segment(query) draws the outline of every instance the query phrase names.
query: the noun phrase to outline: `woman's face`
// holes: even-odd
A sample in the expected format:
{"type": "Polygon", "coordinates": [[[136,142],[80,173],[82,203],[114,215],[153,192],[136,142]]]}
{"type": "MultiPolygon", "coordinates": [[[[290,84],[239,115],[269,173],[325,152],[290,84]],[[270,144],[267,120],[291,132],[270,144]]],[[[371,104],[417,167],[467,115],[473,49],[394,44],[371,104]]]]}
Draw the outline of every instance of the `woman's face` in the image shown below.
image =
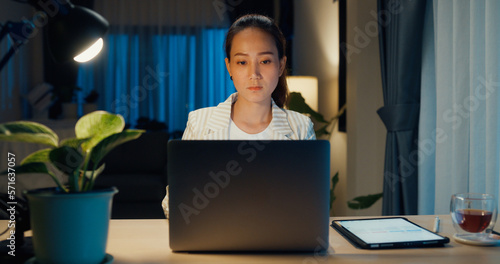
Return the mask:
{"type": "Polygon", "coordinates": [[[270,104],[271,95],[277,85],[286,64],[286,57],[279,59],[277,48],[272,36],[264,31],[257,28],[247,28],[236,34],[233,39],[230,54],[230,60],[226,59],[226,66],[229,73],[232,76],[235,87],[239,95],[238,100],[242,99],[254,103],[270,104]]]}

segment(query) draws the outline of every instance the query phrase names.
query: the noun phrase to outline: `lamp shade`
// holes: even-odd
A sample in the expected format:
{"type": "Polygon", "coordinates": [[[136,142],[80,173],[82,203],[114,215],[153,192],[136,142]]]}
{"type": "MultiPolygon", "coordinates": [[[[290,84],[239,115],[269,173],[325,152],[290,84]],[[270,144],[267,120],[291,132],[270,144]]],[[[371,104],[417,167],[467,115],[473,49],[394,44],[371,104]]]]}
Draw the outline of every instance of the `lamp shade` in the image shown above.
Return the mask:
{"type": "Polygon", "coordinates": [[[316,77],[310,76],[288,76],[287,79],[288,88],[290,92],[300,92],[305,101],[314,111],[318,111],[318,81],[316,77]]]}
{"type": "Polygon", "coordinates": [[[79,6],[74,6],[70,2],[60,7],[59,12],[49,19],[49,23],[46,31],[49,50],[55,61],[60,62],[65,62],[70,61],[96,43],[107,32],[109,25],[107,21],[99,14],[87,8],[79,6]]]}

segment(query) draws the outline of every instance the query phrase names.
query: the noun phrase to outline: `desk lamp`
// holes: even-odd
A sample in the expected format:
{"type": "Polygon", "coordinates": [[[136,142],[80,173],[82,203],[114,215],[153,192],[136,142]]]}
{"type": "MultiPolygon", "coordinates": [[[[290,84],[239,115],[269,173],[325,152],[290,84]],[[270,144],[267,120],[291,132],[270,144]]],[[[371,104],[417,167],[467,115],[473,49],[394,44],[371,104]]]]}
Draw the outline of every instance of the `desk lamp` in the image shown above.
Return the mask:
{"type": "MultiPolygon", "coordinates": [[[[52,57],[56,62],[61,63],[73,60],[81,63],[90,60],[98,54],[103,46],[102,36],[107,32],[109,24],[102,16],[92,10],[79,6],[74,5],[68,0],[13,0],[17,2],[33,5],[37,11],[32,20],[24,19],[20,22],[7,21],[0,29],[0,43],[7,35],[11,42],[10,48],[0,61],[0,72],[17,51],[37,32],[47,26],[45,31],[48,48],[52,57]]],[[[0,242],[0,263],[22,263],[34,254],[31,239],[24,239],[24,231],[30,229],[29,218],[27,214],[28,208],[19,204],[16,208],[23,209],[15,212],[8,212],[7,194],[0,193],[0,216],[5,217],[6,212],[8,220],[11,215],[16,219],[16,234],[15,238],[18,256],[14,257],[8,255],[6,251],[10,249],[6,246],[13,244],[9,239],[0,242]]],[[[6,231],[0,229],[0,233],[8,232],[10,226],[6,231]]]]}
{"type": "Polygon", "coordinates": [[[52,57],[55,61],[61,63],[73,60],[79,62],[86,62],[94,57],[99,53],[103,46],[102,36],[106,33],[109,26],[108,22],[99,14],[87,8],[75,5],[68,0],[47,0],[43,1],[39,0],[15,0],[13,1],[30,4],[35,7],[37,11],[32,21],[24,20],[21,22],[13,22],[9,21],[4,24],[0,32],[0,42],[5,36],[9,36],[13,44],[9,51],[4,56],[0,62],[0,71],[20,47],[25,44],[34,31],[46,26],[45,34],[49,50],[52,57]]]}

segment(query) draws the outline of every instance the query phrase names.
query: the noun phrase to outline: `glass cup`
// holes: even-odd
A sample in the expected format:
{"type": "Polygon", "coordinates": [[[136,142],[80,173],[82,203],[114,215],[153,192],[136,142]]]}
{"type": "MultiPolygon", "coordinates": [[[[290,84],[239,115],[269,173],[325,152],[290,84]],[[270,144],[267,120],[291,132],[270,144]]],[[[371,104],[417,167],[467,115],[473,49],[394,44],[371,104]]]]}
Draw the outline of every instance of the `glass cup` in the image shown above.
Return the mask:
{"type": "Polygon", "coordinates": [[[469,193],[453,194],[451,198],[450,210],[452,221],[457,233],[454,235],[455,239],[463,241],[478,241],[478,242],[487,240],[491,234],[497,218],[497,206],[495,197],[491,194],[469,193]]]}

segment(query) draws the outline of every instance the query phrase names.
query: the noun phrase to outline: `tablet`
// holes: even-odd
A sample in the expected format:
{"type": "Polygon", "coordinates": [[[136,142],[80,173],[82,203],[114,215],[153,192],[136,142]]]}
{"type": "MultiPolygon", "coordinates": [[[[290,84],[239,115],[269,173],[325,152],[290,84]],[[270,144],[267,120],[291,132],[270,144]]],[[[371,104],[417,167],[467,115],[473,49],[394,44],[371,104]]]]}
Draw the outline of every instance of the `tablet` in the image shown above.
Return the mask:
{"type": "Polygon", "coordinates": [[[422,247],[437,247],[449,243],[449,238],[434,233],[414,223],[403,217],[393,217],[391,218],[350,219],[344,220],[333,220],[331,226],[336,230],[355,246],[365,249],[378,249],[399,248],[422,247]]]}

